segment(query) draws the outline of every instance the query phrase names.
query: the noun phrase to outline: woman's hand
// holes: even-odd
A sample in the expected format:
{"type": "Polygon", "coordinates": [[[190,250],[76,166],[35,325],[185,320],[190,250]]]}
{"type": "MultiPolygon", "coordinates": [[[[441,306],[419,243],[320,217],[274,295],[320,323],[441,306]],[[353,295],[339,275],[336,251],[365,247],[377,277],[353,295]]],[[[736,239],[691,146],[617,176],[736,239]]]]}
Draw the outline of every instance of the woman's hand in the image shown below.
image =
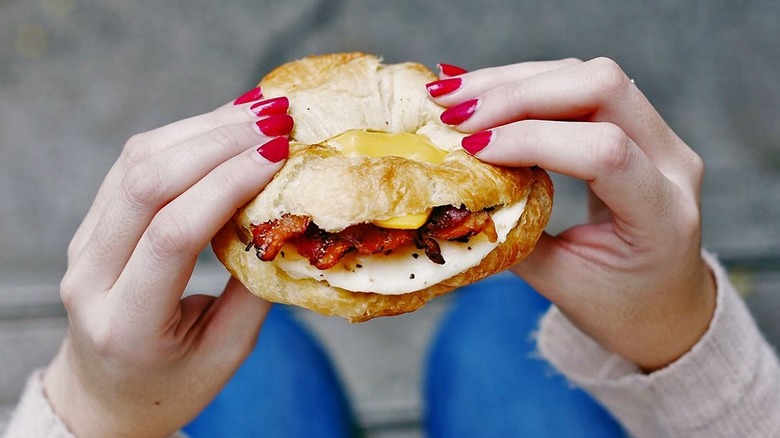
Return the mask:
{"type": "Polygon", "coordinates": [[[427,85],[433,100],[447,108],[441,120],[473,134],[463,139],[462,147],[484,161],[507,166],[537,166],[586,181],[589,189],[588,222],[570,228],[555,237],[544,233],[532,254],[511,269],[553,302],[579,328],[607,348],[649,371],[668,365],[689,350],[706,331],[714,309],[715,284],[701,256],[701,224],[699,200],[703,168],[700,158],[673,132],[622,69],[609,59],[569,60],[517,64],[465,73],[443,64],[441,80],[427,85]]]}
{"type": "Polygon", "coordinates": [[[69,316],[69,329],[63,345],[45,374],[44,387],[54,409],[78,437],[167,436],[196,416],[220,390],[253,347],[270,304],[253,296],[232,278],[219,297],[196,295],[181,299],[197,257],[235,210],[256,195],[281,167],[290,150],[286,136],[293,126],[285,98],[261,101],[260,89],[254,89],[232,103],[211,112],[132,137],[105,179],[92,206],[72,240],[68,250],[68,269],[61,283],[61,295],[69,316]]]}

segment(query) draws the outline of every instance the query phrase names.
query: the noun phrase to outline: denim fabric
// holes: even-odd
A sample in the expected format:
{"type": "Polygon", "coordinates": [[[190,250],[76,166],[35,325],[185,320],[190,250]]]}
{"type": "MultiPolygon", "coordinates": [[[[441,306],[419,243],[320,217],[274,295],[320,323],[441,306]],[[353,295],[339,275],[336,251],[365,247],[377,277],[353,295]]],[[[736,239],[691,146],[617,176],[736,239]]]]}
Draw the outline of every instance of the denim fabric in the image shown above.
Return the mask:
{"type": "Polygon", "coordinates": [[[427,399],[426,431],[429,437],[593,437],[606,438],[624,436],[620,426],[605,410],[581,390],[573,388],[544,361],[538,357],[533,336],[540,318],[551,304],[516,276],[505,273],[490,278],[457,291],[453,307],[441,324],[428,357],[423,396],[427,399]]]}
{"type": "Polygon", "coordinates": [[[356,429],[353,416],[337,376],[323,349],[313,336],[291,316],[289,309],[276,304],[268,315],[255,349],[218,396],[184,431],[193,438],[298,437],[352,437],[356,429]]]}

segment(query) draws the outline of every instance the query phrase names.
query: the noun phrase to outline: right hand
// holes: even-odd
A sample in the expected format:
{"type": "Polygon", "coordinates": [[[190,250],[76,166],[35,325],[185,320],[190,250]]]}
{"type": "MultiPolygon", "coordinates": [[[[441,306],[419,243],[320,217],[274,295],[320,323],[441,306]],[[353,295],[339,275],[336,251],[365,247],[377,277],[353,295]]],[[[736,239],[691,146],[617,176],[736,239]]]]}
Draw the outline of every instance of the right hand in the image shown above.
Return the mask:
{"type": "Polygon", "coordinates": [[[196,416],[216,395],[252,349],[270,304],[250,294],[241,284],[231,278],[219,297],[197,295],[181,298],[199,254],[239,207],[257,195],[281,167],[289,151],[287,136],[292,126],[285,103],[272,108],[272,116],[254,114],[247,109],[260,97],[258,89],[246,103],[229,104],[207,114],[180,121],[131,138],[106,177],[91,208],[73,238],[68,251],[68,269],[61,283],[61,295],[69,316],[69,326],[63,345],[44,375],[44,388],[54,410],[78,437],[168,436],[196,416]]]}

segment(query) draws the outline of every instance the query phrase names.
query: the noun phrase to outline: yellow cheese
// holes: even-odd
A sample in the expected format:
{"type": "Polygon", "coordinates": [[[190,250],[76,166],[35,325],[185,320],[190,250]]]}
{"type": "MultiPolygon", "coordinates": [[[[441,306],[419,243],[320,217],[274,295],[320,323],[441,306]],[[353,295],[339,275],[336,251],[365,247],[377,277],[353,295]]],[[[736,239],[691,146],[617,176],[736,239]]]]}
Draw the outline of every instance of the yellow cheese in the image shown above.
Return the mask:
{"type": "MultiPolygon", "coordinates": [[[[338,149],[346,156],[368,156],[372,157],[395,156],[433,164],[437,164],[443,161],[446,156],[447,152],[437,147],[425,136],[412,133],[391,133],[362,130],[350,130],[331,139],[326,143],[338,149]]],[[[402,229],[415,229],[420,227],[428,220],[431,210],[422,213],[390,218],[385,220],[373,221],[375,225],[385,228],[402,229]]]]}
{"type": "Polygon", "coordinates": [[[413,214],[391,218],[384,220],[376,220],[371,223],[383,228],[400,229],[416,229],[424,225],[431,213],[430,209],[425,212],[418,214],[413,214]]]}
{"type": "Polygon", "coordinates": [[[342,154],[346,156],[368,156],[372,157],[395,156],[407,158],[412,160],[437,164],[443,161],[446,156],[447,152],[437,147],[425,136],[412,133],[391,133],[361,130],[351,130],[328,140],[328,144],[341,150],[342,154]]]}

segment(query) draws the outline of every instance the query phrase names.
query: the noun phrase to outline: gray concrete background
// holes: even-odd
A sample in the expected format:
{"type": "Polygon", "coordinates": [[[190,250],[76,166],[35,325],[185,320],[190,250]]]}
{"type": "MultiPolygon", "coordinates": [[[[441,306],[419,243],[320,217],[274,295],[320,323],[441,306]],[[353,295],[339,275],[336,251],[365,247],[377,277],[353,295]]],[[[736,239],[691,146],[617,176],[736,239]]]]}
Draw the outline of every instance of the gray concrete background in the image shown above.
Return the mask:
{"type": "MultiPolygon", "coordinates": [[[[65,268],[65,247],[105,174],[129,135],[214,108],[251,87],[262,75],[280,63],[313,53],[359,50],[380,54],[389,62],[415,60],[433,67],[438,61],[474,68],[520,61],[575,56],[585,59],[605,55],[619,61],[677,132],[704,157],[707,168],[703,197],[705,243],[733,265],[761,324],[771,340],[780,340],[774,309],[780,308],[776,281],[780,263],[780,123],[776,122],[780,99],[780,4],[775,0],[687,2],[578,1],[566,0],[420,2],[416,1],[303,0],[214,2],[203,0],[151,2],[68,0],[1,0],[0,5],[0,356],[5,364],[0,371],[0,403],[12,404],[30,368],[48,361],[65,326],[57,300],[57,282],[65,268]]],[[[357,326],[302,313],[332,351],[367,428],[375,435],[414,436],[419,415],[418,374],[427,341],[446,304],[446,299],[421,313],[357,326]]],[[[583,216],[582,185],[557,176],[556,205],[550,230],[561,230],[583,216]]],[[[218,286],[224,274],[207,252],[192,287],[201,291],[218,286]]]]}

